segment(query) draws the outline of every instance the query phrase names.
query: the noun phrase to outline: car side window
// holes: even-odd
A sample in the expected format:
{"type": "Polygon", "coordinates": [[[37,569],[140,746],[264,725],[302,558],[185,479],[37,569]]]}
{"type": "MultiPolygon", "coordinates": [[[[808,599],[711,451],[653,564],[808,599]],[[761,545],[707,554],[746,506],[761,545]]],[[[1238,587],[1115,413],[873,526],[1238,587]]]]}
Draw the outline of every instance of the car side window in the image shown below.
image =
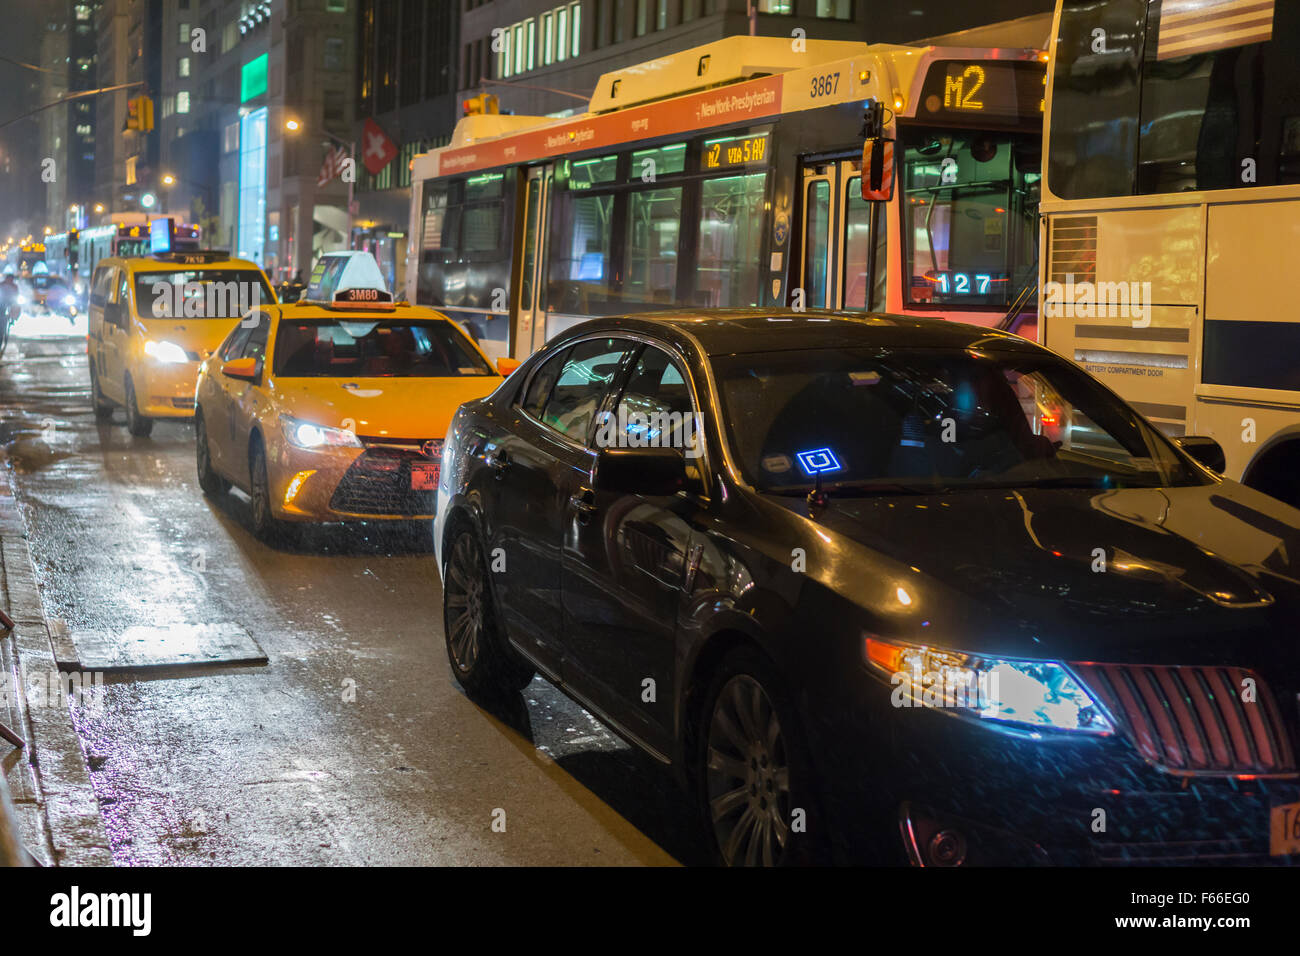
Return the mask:
{"type": "Polygon", "coordinates": [[[672,447],[695,452],[698,437],[696,416],[686,375],[678,363],[664,350],[653,346],[646,346],[641,352],[622,392],[614,412],[613,424],[617,432],[617,445],[624,447],[672,447]]]}
{"type": "Polygon", "coordinates": [[[102,266],[95,271],[91,284],[90,303],[102,307],[107,302],[109,290],[112,284],[114,270],[110,267],[102,266]]]}
{"type": "Polygon", "coordinates": [[[533,375],[520,405],[528,414],[540,420],[545,406],[557,379],[563,369],[567,358],[572,349],[563,349],[543,363],[533,375]]]}
{"type": "Polygon", "coordinates": [[[235,328],[221,347],[218,354],[223,362],[231,360],[239,356],[252,330],[241,325],[235,328]]]}
{"type": "Polygon", "coordinates": [[[540,417],[545,424],[574,440],[585,443],[594,417],[623,361],[634,346],[632,342],[622,339],[602,338],[579,342],[569,352],[540,417]]]}
{"type": "Polygon", "coordinates": [[[259,313],[257,317],[257,324],[251,327],[250,332],[237,357],[256,359],[261,364],[264,359],[269,334],[270,324],[268,316],[264,313],[259,313]]]}
{"type": "Polygon", "coordinates": [[[126,272],[122,272],[119,284],[116,298],[116,302],[126,307],[129,302],[129,284],[126,272]]]}

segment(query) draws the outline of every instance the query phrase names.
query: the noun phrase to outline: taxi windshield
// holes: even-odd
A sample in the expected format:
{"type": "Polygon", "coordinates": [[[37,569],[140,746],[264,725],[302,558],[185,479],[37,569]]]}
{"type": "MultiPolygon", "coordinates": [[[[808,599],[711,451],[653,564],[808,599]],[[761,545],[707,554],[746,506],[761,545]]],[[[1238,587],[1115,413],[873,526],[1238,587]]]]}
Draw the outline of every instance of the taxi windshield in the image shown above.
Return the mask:
{"type": "Polygon", "coordinates": [[[141,317],[204,318],[221,319],[238,318],[262,304],[275,302],[274,297],[260,271],[253,269],[196,269],[137,273],[134,277],[136,308],[141,317]]]}
{"type": "Polygon", "coordinates": [[[281,377],[449,377],[492,375],[493,371],[465,336],[450,323],[442,320],[358,319],[293,320],[281,322],[275,347],[274,374],[281,377]]]}

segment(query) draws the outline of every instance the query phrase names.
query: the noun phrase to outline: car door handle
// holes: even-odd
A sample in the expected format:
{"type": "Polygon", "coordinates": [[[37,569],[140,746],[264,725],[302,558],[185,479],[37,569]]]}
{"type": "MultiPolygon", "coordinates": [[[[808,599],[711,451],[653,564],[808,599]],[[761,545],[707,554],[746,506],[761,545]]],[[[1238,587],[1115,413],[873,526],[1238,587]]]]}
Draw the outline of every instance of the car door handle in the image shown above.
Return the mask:
{"type": "Polygon", "coordinates": [[[584,488],[569,498],[569,505],[578,515],[580,521],[585,521],[598,510],[594,502],[594,491],[584,488]]]}
{"type": "Polygon", "coordinates": [[[486,461],[490,468],[495,472],[495,476],[499,479],[503,477],[510,464],[509,458],[504,449],[500,449],[496,453],[489,456],[486,461]]]}

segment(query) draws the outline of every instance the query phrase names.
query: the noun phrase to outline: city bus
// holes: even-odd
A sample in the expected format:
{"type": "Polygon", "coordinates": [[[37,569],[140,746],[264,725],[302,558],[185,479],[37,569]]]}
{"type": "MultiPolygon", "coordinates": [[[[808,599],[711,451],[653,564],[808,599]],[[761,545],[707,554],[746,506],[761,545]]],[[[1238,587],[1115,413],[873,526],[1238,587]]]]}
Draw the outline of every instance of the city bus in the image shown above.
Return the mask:
{"type": "Polygon", "coordinates": [[[201,245],[201,229],[198,225],[185,223],[179,214],[126,212],[114,214],[108,224],[81,230],[74,237],[70,231],[45,237],[45,259],[52,272],[62,273],[84,286],[98,261],[108,256],[129,257],[150,255],[150,222],[157,219],[171,219],[173,223],[173,249],[177,251],[197,251],[201,245]],[[74,273],[70,265],[74,248],[70,243],[75,243],[77,265],[74,273]]]}
{"type": "Polygon", "coordinates": [[[960,319],[989,326],[1002,325],[1037,288],[1037,206],[1046,54],[1039,49],[886,45],[762,37],[732,37],[602,76],[585,113],[567,118],[485,114],[462,117],[448,146],[415,156],[405,294],[411,301],[435,306],[467,325],[492,357],[529,355],[553,335],[588,317],[679,307],[795,307],[885,311],[960,319]],[[885,134],[893,140],[888,199],[863,199],[864,114],[876,103],[884,105],[885,134]]]}
{"type": "Polygon", "coordinates": [[[1044,143],[1046,162],[1042,198],[1040,336],[1047,346],[1074,360],[1126,398],[1170,436],[1209,435],[1224,448],[1226,475],[1300,506],[1300,315],[1286,288],[1300,245],[1300,113],[1291,94],[1300,92],[1300,72],[1287,37],[1300,41],[1300,4],[1219,0],[1058,0],[1052,33],[1044,143]]]}

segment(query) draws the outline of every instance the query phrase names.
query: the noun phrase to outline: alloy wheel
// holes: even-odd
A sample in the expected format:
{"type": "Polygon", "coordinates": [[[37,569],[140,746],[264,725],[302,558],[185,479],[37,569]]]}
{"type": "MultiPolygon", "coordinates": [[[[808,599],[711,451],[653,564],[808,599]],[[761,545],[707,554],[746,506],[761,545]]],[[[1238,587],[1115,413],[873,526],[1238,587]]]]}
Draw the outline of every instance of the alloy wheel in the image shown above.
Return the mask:
{"type": "Polygon", "coordinates": [[[448,563],[447,584],[447,607],[450,616],[448,638],[453,663],[465,674],[473,669],[479,658],[481,640],[484,628],[484,589],[478,552],[469,534],[462,534],[457,540],[448,563]]]}
{"type": "Polygon", "coordinates": [[[709,727],[706,772],[709,815],[719,851],[727,865],[777,866],[785,859],[790,833],[790,771],[784,736],[775,708],[762,685],[748,674],[738,674],[724,685],[715,702],[709,727]]]}

